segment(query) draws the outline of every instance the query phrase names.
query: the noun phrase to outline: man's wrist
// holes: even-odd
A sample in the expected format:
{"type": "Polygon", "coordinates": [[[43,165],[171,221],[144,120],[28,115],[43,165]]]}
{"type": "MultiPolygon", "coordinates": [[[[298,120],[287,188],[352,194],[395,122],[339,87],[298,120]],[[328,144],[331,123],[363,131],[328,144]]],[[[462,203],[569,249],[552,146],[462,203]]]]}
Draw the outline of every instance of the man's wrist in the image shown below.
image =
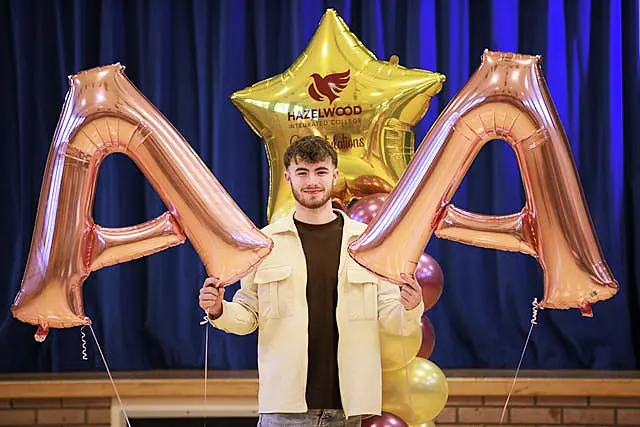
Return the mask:
{"type": "Polygon", "coordinates": [[[220,312],[212,313],[208,313],[208,316],[211,321],[215,321],[217,319],[222,316],[223,311],[222,306],[219,311],[220,312]]]}

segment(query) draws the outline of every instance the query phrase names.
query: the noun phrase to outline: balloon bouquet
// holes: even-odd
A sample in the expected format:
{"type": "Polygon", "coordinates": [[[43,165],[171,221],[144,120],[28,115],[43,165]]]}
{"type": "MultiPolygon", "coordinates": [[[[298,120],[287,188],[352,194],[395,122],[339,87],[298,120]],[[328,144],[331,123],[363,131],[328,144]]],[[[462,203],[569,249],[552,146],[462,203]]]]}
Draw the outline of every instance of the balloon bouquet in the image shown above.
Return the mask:
{"type": "MultiPolygon", "coordinates": [[[[231,99],[252,129],[265,140],[271,177],[267,215],[269,222],[288,214],[293,207],[293,196],[283,179],[282,160],[286,147],[298,137],[311,134],[325,137],[338,151],[341,178],[333,190],[333,205],[369,226],[349,247],[350,255],[365,268],[392,282],[401,283],[402,274],[414,275],[421,287],[426,311],[432,308],[443,291],[443,273],[437,262],[424,251],[432,235],[482,247],[522,252],[536,257],[544,272],[544,295],[541,308],[577,308],[585,315],[591,315],[591,304],[612,297],[619,287],[601,254],[565,134],[542,76],[538,56],[485,51],[479,68],[446,107],[414,153],[414,126],[424,117],[432,97],[439,93],[445,79],[442,74],[399,66],[397,56],[388,61],[377,60],[349,30],[343,20],[330,8],[324,15],[307,48],[286,72],[234,93],[231,99]],[[492,139],[504,139],[514,148],[523,179],[527,202],[520,212],[510,215],[481,215],[459,209],[449,202],[481,147],[492,139]]],[[[243,213],[180,134],[125,76],[123,67],[117,64],[84,71],[70,77],[70,86],[53,140],[45,171],[28,261],[12,311],[19,320],[38,326],[36,339],[43,340],[49,329],[91,324],[83,309],[82,286],[89,273],[100,268],[154,253],[190,240],[209,274],[227,286],[245,275],[269,254],[273,244],[243,213]],[[109,229],[95,224],[91,215],[97,175],[102,160],[112,152],[122,152],[136,163],[167,206],[168,212],[140,225],[109,229]]],[[[446,404],[448,393],[446,377],[429,358],[435,345],[434,328],[426,315],[422,317],[420,332],[404,339],[381,332],[383,391],[383,414],[363,421],[368,427],[429,426],[446,404]]]]}
{"type": "MultiPolygon", "coordinates": [[[[423,251],[432,235],[476,246],[522,252],[536,257],[544,271],[544,297],[540,308],[578,308],[584,316],[592,315],[591,304],[612,297],[619,287],[601,254],[566,137],[541,72],[539,56],[485,51],[479,68],[441,114],[414,154],[413,126],[425,115],[431,98],[439,92],[445,79],[441,74],[398,66],[397,56],[388,62],[377,60],[349,30],[343,20],[330,8],[324,15],[307,48],[285,72],[232,94],[231,99],[252,129],[264,139],[270,167],[269,221],[287,214],[293,208],[293,196],[283,180],[282,159],[286,146],[302,135],[324,136],[336,149],[342,178],[334,187],[333,204],[369,227],[349,248],[350,255],[367,270],[400,285],[402,275],[414,275],[421,285],[426,311],[434,305],[442,292],[443,273],[436,261],[423,251]],[[477,153],[488,140],[503,139],[515,150],[525,189],[526,203],[521,212],[510,215],[482,215],[457,208],[450,201],[477,153]]],[[[381,333],[383,372],[383,415],[366,420],[364,426],[428,425],[445,406],[448,394],[446,380],[438,367],[428,359],[434,346],[434,330],[428,318],[423,315],[420,334],[403,339],[381,333]]]]}
{"type": "MultiPolygon", "coordinates": [[[[283,174],[283,154],[291,142],[304,135],[319,135],[331,143],[338,153],[339,180],[334,187],[332,195],[334,207],[344,210],[350,217],[367,224],[374,218],[400,179],[414,155],[414,127],[428,110],[431,98],[439,92],[445,79],[442,74],[399,66],[396,55],[389,61],[378,60],[356,37],[334,10],[328,9],[305,50],[288,69],[282,73],[232,94],[231,100],[251,127],[264,140],[270,169],[270,188],[267,217],[271,222],[290,213],[294,205],[293,196],[283,174]]],[[[442,372],[429,358],[435,345],[434,329],[429,319],[423,315],[420,330],[412,336],[403,338],[381,332],[383,380],[383,409],[391,413],[368,419],[364,424],[389,425],[390,421],[422,423],[430,421],[444,408],[448,395],[446,378],[442,372]]],[[[426,253],[422,253],[414,273],[421,286],[426,310],[434,306],[443,290],[443,273],[437,262],[426,253]]]]}

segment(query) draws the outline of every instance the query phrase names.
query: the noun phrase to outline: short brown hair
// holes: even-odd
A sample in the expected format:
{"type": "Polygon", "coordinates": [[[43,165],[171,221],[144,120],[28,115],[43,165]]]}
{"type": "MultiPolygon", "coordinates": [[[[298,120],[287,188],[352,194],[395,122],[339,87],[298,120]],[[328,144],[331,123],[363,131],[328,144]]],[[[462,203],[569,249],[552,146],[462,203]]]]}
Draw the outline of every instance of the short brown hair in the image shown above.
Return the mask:
{"type": "Polygon", "coordinates": [[[284,165],[287,169],[292,162],[303,161],[315,163],[331,158],[334,167],[337,167],[337,151],[324,139],[322,137],[310,135],[302,137],[292,143],[286,150],[284,154],[284,165]]]}

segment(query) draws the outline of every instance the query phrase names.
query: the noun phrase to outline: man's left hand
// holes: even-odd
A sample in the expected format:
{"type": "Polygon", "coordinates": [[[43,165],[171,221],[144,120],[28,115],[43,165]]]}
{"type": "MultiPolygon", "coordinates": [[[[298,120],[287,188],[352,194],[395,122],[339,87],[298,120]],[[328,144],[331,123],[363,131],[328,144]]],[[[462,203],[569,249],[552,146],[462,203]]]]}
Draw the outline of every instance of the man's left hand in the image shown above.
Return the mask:
{"type": "Polygon", "coordinates": [[[402,278],[404,282],[400,287],[401,302],[405,309],[406,310],[412,310],[418,306],[422,299],[422,293],[421,288],[415,277],[402,274],[402,278]]]}

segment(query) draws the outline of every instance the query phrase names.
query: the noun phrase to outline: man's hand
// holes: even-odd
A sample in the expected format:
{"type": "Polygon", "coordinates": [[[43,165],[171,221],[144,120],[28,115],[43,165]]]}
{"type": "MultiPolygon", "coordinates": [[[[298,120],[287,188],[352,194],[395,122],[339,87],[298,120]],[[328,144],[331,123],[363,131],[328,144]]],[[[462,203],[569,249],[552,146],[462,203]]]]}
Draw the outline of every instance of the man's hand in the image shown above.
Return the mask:
{"type": "Polygon", "coordinates": [[[422,291],[420,286],[415,277],[403,274],[402,274],[401,278],[405,283],[400,286],[401,302],[405,309],[406,310],[410,310],[416,308],[422,300],[422,291]]]}
{"type": "Polygon", "coordinates": [[[209,316],[213,321],[222,315],[222,304],[224,293],[224,287],[218,286],[216,278],[209,277],[204,282],[203,286],[200,291],[199,298],[199,305],[209,316]]]}

